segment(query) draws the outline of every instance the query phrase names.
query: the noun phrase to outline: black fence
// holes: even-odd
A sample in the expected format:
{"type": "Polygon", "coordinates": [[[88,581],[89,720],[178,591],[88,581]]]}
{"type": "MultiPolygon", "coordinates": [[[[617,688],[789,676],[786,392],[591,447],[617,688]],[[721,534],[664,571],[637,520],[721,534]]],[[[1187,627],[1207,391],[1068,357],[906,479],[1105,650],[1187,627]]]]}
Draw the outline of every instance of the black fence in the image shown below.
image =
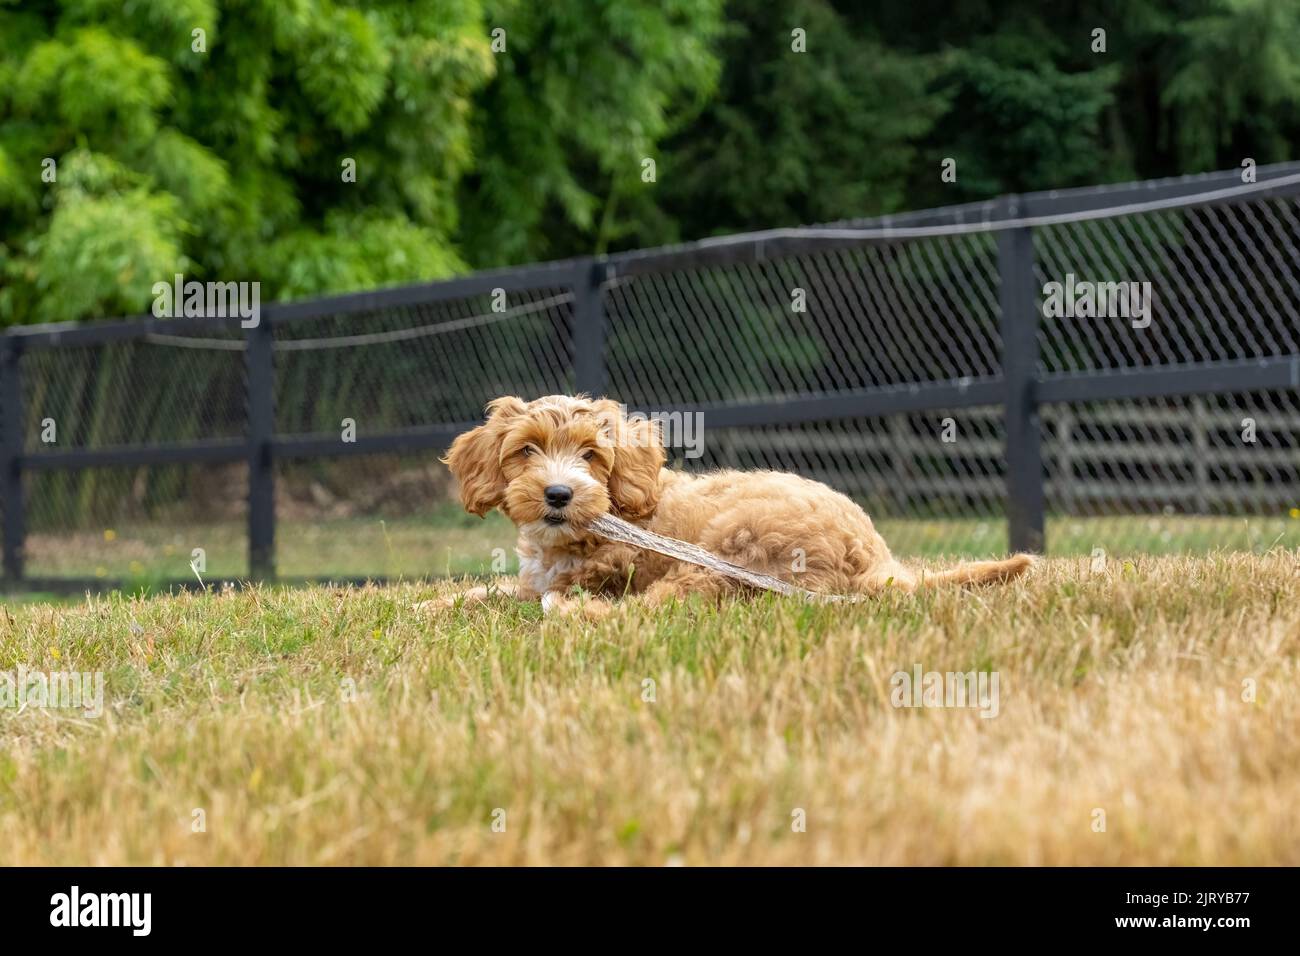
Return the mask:
{"type": "Polygon", "coordinates": [[[863,501],[899,553],[992,553],[1010,548],[1090,554],[1300,545],[1300,164],[1193,177],[1131,185],[1018,196],[876,220],[736,236],[671,247],[478,274],[431,284],[264,307],[252,328],[235,318],[169,318],[11,329],[2,341],[3,568],[8,588],[58,589],[243,578],[373,578],[501,569],[510,529],[490,523],[482,535],[441,503],[450,489],[435,456],[499,394],[606,393],[634,409],[703,424],[702,442],[674,449],[676,467],[777,467],[824,480],[863,501]],[[278,525],[287,535],[290,568],[279,568],[278,525]]]}

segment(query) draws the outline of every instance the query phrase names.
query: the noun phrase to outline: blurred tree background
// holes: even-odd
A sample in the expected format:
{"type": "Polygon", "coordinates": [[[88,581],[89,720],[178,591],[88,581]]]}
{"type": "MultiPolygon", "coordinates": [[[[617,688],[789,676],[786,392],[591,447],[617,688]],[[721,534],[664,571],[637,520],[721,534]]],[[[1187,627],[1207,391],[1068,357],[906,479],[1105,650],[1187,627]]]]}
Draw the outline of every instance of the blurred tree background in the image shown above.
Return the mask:
{"type": "Polygon", "coordinates": [[[80,319],[148,311],[152,284],[179,272],[200,279],[259,279],[266,299],[375,287],[505,264],[662,243],[734,231],[842,219],[988,197],[1003,192],[1122,181],[1294,159],[1300,134],[1300,4],[1270,0],[985,0],[891,3],[763,0],[0,0],[0,324],[80,319]],[[940,180],[940,163],[949,156],[957,161],[957,182],[940,180]],[[642,180],[646,158],[655,160],[655,182],[642,180]],[[1093,51],[1097,29],[1105,31],[1105,52],[1093,51]]]}

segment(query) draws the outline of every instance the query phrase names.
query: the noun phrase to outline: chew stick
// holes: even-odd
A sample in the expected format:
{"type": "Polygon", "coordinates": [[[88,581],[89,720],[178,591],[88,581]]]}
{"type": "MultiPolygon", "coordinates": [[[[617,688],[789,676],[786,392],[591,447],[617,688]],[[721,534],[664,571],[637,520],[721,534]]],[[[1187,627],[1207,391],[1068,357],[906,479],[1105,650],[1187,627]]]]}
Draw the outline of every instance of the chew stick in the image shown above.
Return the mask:
{"type": "Polygon", "coordinates": [[[648,550],[691,564],[708,569],[751,586],[789,596],[798,596],[820,603],[832,603],[852,601],[853,597],[812,592],[769,575],[753,571],[722,559],[696,545],[659,535],[631,524],[611,514],[605,514],[590,523],[588,529],[606,539],[648,550]]]}

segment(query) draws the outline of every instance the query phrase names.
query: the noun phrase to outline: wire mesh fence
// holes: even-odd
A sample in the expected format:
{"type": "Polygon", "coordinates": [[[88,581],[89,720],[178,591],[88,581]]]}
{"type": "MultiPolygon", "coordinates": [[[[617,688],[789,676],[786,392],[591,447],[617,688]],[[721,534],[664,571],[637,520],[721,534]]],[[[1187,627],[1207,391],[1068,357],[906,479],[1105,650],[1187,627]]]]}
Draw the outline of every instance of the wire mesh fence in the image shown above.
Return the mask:
{"type": "Polygon", "coordinates": [[[392,578],[509,571],[513,566],[512,528],[497,515],[484,522],[461,512],[439,453],[496,396],[585,391],[609,394],[635,411],[682,416],[700,427],[670,448],[671,468],[778,468],[823,481],[860,501],[900,555],[988,555],[1042,541],[1049,553],[1087,556],[1300,546],[1300,166],[1260,169],[1260,183],[1242,186],[1237,172],[1160,183],[1013,198],[859,224],[772,233],[477,275],[444,283],[265,308],[257,327],[206,317],[13,330],[5,337],[0,392],[3,416],[5,576],[10,586],[262,576],[273,570],[285,578],[392,578]]]}
{"type": "Polygon", "coordinates": [[[487,400],[504,393],[551,394],[570,388],[572,292],[563,288],[538,288],[494,297],[493,293],[354,313],[328,313],[278,326],[274,340],[277,432],[315,434],[341,430],[346,418],[371,435],[419,425],[469,421],[480,415],[487,400]]]}
{"type": "Polygon", "coordinates": [[[25,453],[64,448],[98,448],[151,443],[180,442],[214,438],[238,438],[244,435],[246,418],[243,343],[236,330],[217,329],[209,333],[235,350],[216,348],[195,336],[173,335],[104,343],[28,350],[22,357],[23,404],[29,415],[23,433],[25,453]]]}
{"type": "Polygon", "coordinates": [[[369,455],[342,459],[292,459],[279,462],[276,475],[276,567],[285,578],[346,579],[368,577],[417,579],[436,575],[484,575],[505,569],[513,557],[514,533],[510,524],[498,515],[486,522],[464,512],[455,501],[453,484],[436,451],[414,453],[369,455]]]}
{"type": "Polygon", "coordinates": [[[1300,547],[1300,501],[1300,415],[1294,390],[1059,405],[1046,410],[1043,420],[1048,514],[1058,519],[1047,529],[1054,553],[1093,554],[1175,553],[1230,549],[1263,550],[1276,546],[1300,547]]]}
{"type": "Polygon", "coordinates": [[[682,403],[775,400],[785,397],[997,375],[999,352],[996,264],[992,238],[984,234],[893,245],[868,245],[749,262],[612,279],[606,285],[605,307],[610,317],[609,363],[611,392],[627,402],[667,407],[682,403]],[[665,349],[665,342],[681,342],[681,348],[665,349]]]}
{"type": "Polygon", "coordinates": [[[1046,373],[1198,363],[1291,355],[1300,351],[1296,311],[1300,296],[1300,229],[1294,197],[1226,205],[1195,207],[1045,227],[1036,231],[1036,273],[1042,285],[1072,276],[1098,283],[1150,282],[1151,315],[1134,321],[1116,322],[1097,317],[1063,316],[1044,318],[1040,333],[1041,369],[1046,373]]]}
{"type": "Polygon", "coordinates": [[[237,464],[196,464],[192,463],[33,470],[26,475],[24,493],[29,505],[26,517],[25,570],[33,580],[67,580],[107,586],[118,583],[148,584],[178,579],[198,582],[204,576],[219,579],[244,577],[248,571],[247,506],[247,472],[237,464]]]}

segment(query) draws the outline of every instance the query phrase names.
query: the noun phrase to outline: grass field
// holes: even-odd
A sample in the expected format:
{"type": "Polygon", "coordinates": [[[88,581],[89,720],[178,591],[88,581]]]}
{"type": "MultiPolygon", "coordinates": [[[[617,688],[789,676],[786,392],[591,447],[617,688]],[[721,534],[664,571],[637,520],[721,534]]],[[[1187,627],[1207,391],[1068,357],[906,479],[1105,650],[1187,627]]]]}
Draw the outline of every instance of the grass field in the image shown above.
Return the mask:
{"type": "Polygon", "coordinates": [[[0,608],[0,667],[104,672],[105,709],[97,720],[56,708],[0,709],[0,846],[9,864],[876,864],[1300,864],[1300,564],[1294,551],[1118,561],[1054,558],[1006,589],[890,596],[853,607],[812,607],[776,598],[712,607],[692,602],[653,613],[632,603],[601,624],[540,618],[539,608],[506,602],[418,616],[408,606],[449,586],[283,589],[136,599],[112,595],[61,608],[38,603],[0,608]],[[892,707],[892,675],[918,665],[925,671],[983,671],[999,675],[997,716],[967,708],[892,707]]]}
{"type": "MultiPolygon", "coordinates": [[[[276,538],[277,571],[286,578],[427,578],[446,575],[482,574],[513,569],[515,529],[496,511],[483,521],[449,504],[418,517],[383,519],[367,517],[280,521],[276,538]]],[[[28,538],[28,572],[31,576],[123,580],[137,586],[193,577],[189,566],[193,548],[204,548],[207,579],[247,575],[247,535],[244,523],[228,521],[219,523],[145,523],[75,531],[36,531],[28,538]]],[[[1300,512],[1292,516],[1216,517],[1190,516],[1052,517],[1047,526],[1049,552],[1056,556],[1089,555],[1099,547],[1109,555],[1202,553],[1225,549],[1259,553],[1278,547],[1300,548],[1300,512]]],[[[1006,522],[992,519],[884,520],[877,524],[896,554],[921,557],[998,555],[1007,552],[1006,522]]]]}

